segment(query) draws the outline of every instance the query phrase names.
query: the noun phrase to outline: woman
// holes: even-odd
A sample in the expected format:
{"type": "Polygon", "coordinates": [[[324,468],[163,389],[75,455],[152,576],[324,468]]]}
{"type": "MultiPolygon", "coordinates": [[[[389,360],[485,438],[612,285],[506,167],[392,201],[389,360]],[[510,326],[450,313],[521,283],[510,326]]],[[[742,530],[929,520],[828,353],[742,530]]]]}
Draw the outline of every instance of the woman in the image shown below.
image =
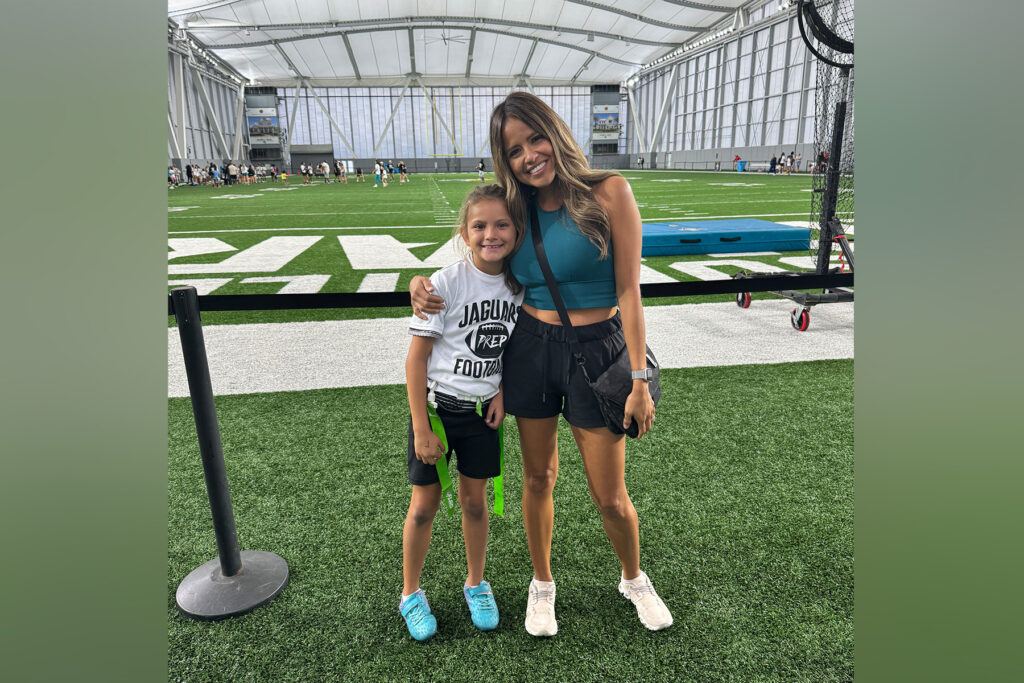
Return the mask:
{"type": "MultiPolygon", "coordinates": [[[[491,117],[490,138],[497,182],[506,189],[509,212],[518,226],[530,226],[530,202],[536,202],[545,249],[571,321],[577,332],[592,377],[599,376],[625,344],[635,376],[645,371],[645,330],[639,283],[642,230],[639,212],[629,184],[619,173],[591,171],[569,128],[545,102],[526,92],[514,92],[496,107],[491,117]]],[[[624,482],[625,438],[607,429],[592,392],[571,360],[559,318],[536,260],[530,229],[526,227],[511,261],[511,272],[525,288],[525,298],[503,359],[506,412],[517,417],[524,471],[523,516],[534,573],[527,606],[526,630],[534,636],[552,636],[558,631],[554,608],[555,584],[549,567],[553,524],[553,490],[558,471],[557,432],[559,412],[566,416],[582,458],[590,491],[622,569],[619,591],[633,602],[643,625],[654,631],[670,626],[673,618],[639,565],[639,523],[624,482]]],[[[637,378],[625,407],[625,425],[636,419],[641,437],[652,426],[655,410],[645,378],[637,378]]],[[[410,285],[414,314],[439,312],[443,299],[429,294],[432,289],[427,278],[415,277],[410,285]]]]}

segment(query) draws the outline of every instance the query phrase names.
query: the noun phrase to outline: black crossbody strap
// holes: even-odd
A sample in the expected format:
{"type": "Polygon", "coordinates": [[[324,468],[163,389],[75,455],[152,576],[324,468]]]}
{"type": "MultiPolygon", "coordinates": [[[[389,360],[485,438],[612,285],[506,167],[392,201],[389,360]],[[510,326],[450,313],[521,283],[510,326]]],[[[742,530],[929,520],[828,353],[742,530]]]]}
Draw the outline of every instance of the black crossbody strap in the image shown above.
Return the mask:
{"type": "MultiPolygon", "coordinates": [[[[535,200],[531,204],[531,232],[536,256],[564,329],[569,348],[587,383],[591,383],[590,377],[586,370],[585,359],[578,346],[578,338],[560,294],[557,283],[550,268],[546,255],[540,230],[537,204],[535,200]]],[[[569,367],[566,371],[566,383],[569,384],[569,367]]]]}
{"type": "Polygon", "coordinates": [[[537,203],[534,199],[530,204],[531,214],[531,229],[532,239],[537,259],[566,334],[566,338],[575,351],[578,341],[575,331],[572,325],[548,261],[544,247],[540,230],[537,203]]]}

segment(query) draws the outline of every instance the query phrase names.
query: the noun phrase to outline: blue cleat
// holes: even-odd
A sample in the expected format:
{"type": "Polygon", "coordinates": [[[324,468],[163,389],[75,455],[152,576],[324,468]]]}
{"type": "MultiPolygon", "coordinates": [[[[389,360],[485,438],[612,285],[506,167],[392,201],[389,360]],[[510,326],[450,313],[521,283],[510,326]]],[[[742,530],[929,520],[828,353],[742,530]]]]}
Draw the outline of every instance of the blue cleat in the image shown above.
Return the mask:
{"type": "Polygon", "coordinates": [[[472,621],[477,628],[484,631],[496,629],[499,621],[498,609],[490,586],[487,582],[482,580],[478,586],[472,587],[464,586],[464,595],[470,610],[472,621]]]}
{"type": "Polygon", "coordinates": [[[404,618],[411,636],[418,641],[426,641],[437,632],[437,620],[432,614],[424,592],[421,588],[400,603],[400,612],[404,618]]]}

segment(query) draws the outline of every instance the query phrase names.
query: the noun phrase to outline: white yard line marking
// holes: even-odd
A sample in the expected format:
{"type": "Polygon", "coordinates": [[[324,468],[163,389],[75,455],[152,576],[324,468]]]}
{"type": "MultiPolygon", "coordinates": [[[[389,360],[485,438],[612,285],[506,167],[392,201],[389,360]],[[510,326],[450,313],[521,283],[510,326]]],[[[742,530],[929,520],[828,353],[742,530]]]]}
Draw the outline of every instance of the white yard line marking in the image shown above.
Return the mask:
{"type": "MultiPolygon", "coordinates": [[[[805,221],[778,221],[778,223],[795,227],[800,227],[813,229],[817,230],[819,227],[817,222],[805,221]]],[[[851,219],[850,221],[843,221],[843,227],[846,234],[850,235],[854,235],[854,223],[851,219]]]]}
{"type": "MultiPolygon", "coordinates": [[[[168,234],[218,234],[240,232],[275,232],[279,231],[340,230],[346,231],[363,230],[392,230],[434,228],[452,230],[451,225],[425,224],[421,225],[336,227],[326,226],[287,228],[255,228],[208,230],[185,230],[169,231],[168,234]]],[[[785,217],[802,215],[806,212],[790,212],[792,213],[731,215],[721,216],[694,214],[682,216],[646,217],[641,220],[646,223],[680,220],[708,220],[769,217],[785,217]]]]}
{"type": "Polygon", "coordinates": [[[780,255],[781,252],[769,251],[763,251],[759,252],[744,252],[722,253],[708,253],[707,256],[715,258],[735,258],[749,256],[775,256],[780,255]]]}
{"type": "Polygon", "coordinates": [[[390,273],[369,273],[363,279],[357,290],[357,293],[386,292],[394,292],[400,275],[400,273],[388,272],[390,273]]]}
{"type": "Polygon", "coordinates": [[[271,283],[280,282],[287,283],[276,294],[310,294],[319,293],[330,278],[330,275],[298,275],[296,276],[284,276],[252,277],[241,280],[241,284],[250,283],[271,283]]]}
{"type": "Polygon", "coordinates": [[[420,213],[427,213],[428,209],[409,209],[401,211],[382,211],[378,210],[360,211],[346,209],[333,212],[310,212],[288,213],[266,212],[258,214],[229,214],[207,215],[196,215],[176,216],[176,218],[189,219],[218,218],[251,217],[264,217],[271,218],[275,217],[331,215],[336,216],[340,214],[352,215],[356,214],[361,215],[380,215],[397,214],[420,213]]]}
{"type": "Polygon", "coordinates": [[[339,230],[344,231],[367,230],[419,229],[428,228],[435,228],[449,230],[453,229],[451,225],[444,225],[431,224],[427,225],[383,226],[331,227],[327,226],[287,228],[260,228],[238,229],[203,230],[171,231],[167,234],[214,234],[252,232],[302,231],[320,231],[339,230]]]}
{"type": "MultiPolygon", "coordinates": [[[[802,211],[800,212],[765,214],[725,215],[710,215],[699,219],[704,220],[733,219],[742,218],[776,217],[791,216],[798,216],[807,213],[802,211]]],[[[670,217],[642,218],[643,222],[658,222],[670,220],[693,220],[694,216],[672,216],[670,217]]]]}
{"type": "MultiPolygon", "coordinates": [[[[409,344],[409,317],[354,320],[205,326],[204,337],[215,395],[294,391],[357,386],[393,385],[405,382],[404,364],[409,344]]],[[[854,357],[854,308],[852,302],[813,307],[809,330],[800,333],[793,329],[788,318],[794,303],[784,300],[758,300],[748,309],[739,309],[734,302],[645,307],[647,338],[664,368],[702,367],[793,362],[854,357]]],[[[168,328],[168,394],[172,397],[189,396],[177,329],[168,328]]]]}

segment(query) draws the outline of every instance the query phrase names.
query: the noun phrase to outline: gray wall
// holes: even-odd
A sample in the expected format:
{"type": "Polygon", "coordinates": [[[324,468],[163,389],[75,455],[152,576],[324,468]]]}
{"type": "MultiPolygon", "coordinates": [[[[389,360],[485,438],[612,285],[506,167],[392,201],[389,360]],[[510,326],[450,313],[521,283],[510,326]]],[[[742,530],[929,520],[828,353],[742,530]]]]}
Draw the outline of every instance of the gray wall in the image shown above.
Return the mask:
{"type": "Polygon", "coordinates": [[[663,152],[653,155],[631,154],[630,159],[634,168],[638,157],[645,156],[645,168],[651,168],[652,160],[656,165],[652,167],[684,170],[734,170],[733,158],[738,155],[749,164],[768,163],[772,155],[794,152],[802,154],[801,171],[808,169],[808,160],[813,160],[817,155],[812,144],[798,144],[786,146],[781,145],[774,147],[740,147],[716,150],[690,150],[663,152]]]}

